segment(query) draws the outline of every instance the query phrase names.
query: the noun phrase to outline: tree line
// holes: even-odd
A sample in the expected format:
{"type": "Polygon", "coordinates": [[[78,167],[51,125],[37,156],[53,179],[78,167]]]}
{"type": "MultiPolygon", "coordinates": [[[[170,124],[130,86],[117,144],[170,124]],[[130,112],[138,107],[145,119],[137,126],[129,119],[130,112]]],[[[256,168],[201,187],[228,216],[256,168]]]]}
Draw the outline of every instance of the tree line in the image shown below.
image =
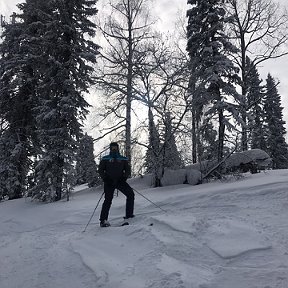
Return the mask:
{"type": "Polygon", "coordinates": [[[152,3],[148,0],[127,0],[107,1],[107,14],[96,9],[97,0],[65,0],[59,1],[45,0],[27,0],[18,6],[20,12],[16,16],[14,23],[4,27],[0,49],[0,197],[20,198],[25,194],[44,201],[58,201],[71,185],[89,182],[91,186],[97,184],[96,166],[92,149],[102,138],[117,139],[124,144],[125,154],[131,161],[134,173],[152,173],[155,187],[160,185],[165,168],[177,169],[187,164],[207,159],[221,159],[233,149],[241,151],[257,147],[267,151],[273,160],[273,168],[288,168],[288,154],[285,139],[286,133],[277,81],[269,74],[264,85],[257,69],[262,62],[288,54],[284,45],[287,41],[287,14],[278,8],[277,4],[269,0],[188,0],[187,13],[178,24],[174,35],[159,32],[156,27],[157,19],[150,13],[152,3]],[[90,107],[84,96],[93,89],[98,102],[94,110],[94,139],[83,132],[83,124],[90,107]]]}

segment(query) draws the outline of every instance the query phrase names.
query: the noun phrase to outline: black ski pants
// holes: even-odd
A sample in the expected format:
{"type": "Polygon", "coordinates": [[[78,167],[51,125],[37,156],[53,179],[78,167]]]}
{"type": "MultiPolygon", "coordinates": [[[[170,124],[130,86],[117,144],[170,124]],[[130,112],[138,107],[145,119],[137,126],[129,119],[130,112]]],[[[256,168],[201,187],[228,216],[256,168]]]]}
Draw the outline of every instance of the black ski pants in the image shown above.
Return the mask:
{"type": "Polygon", "coordinates": [[[133,215],[134,211],[134,201],[135,195],[132,188],[130,186],[126,181],[120,181],[120,182],[116,184],[104,182],[104,192],[105,198],[103,203],[101,212],[100,217],[100,221],[103,221],[108,219],[109,213],[113,198],[115,189],[117,189],[123,193],[126,197],[126,213],[125,217],[129,218],[133,215]]]}

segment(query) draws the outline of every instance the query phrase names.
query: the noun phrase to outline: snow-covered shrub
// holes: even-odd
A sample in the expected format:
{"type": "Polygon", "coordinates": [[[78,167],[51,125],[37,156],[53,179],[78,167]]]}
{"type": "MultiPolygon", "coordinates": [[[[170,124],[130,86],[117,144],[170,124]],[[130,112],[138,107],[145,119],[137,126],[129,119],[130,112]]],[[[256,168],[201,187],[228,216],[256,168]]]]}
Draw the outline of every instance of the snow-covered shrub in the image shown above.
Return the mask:
{"type": "Polygon", "coordinates": [[[192,185],[196,185],[200,183],[201,183],[202,177],[202,175],[200,171],[193,169],[189,169],[185,171],[187,171],[187,180],[188,184],[192,185]]]}
{"type": "Polygon", "coordinates": [[[136,177],[128,179],[128,182],[133,188],[138,189],[143,189],[147,187],[152,187],[153,185],[153,175],[151,174],[145,174],[147,175],[143,175],[136,177]]]}
{"type": "Polygon", "coordinates": [[[165,171],[163,176],[161,179],[161,184],[164,186],[173,185],[182,184],[186,182],[186,170],[184,169],[173,170],[169,169],[165,169],[165,171]]]}
{"type": "Polygon", "coordinates": [[[253,171],[260,169],[264,169],[268,167],[271,163],[271,159],[268,154],[264,151],[260,149],[252,149],[250,150],[244,151],[242,152],[234,153],[225,161],[224,170],[229,171],[237,169],[242,170],[245,172],[249,170],[253,173],[253,171]]]}
{"type": "Polygon", "coordinates": [[[252,150],[234,153],[228,157],[225,161],[219,165],[216,160],[203,161],[201,163],[197,163],[187,166],[186,165],[186,169],[180,169],[176,170],[166,169],[162,178],[161,179],[161,184],[164,186],[180,184],[187,183],[191,185],[196,185],[201,183],[203,176],[209,177],[214,174],[212,173],[217,170],[217,175],[228,174],[233,171],[247,172],[256,173],[259,169],[263,169],[268,168],[271,164],[271,159],[268,154],[264,151],[260,149],[252,149],[252,150]]]}
{"type": "Polygon", "coordinates": [[[259,170],[266,169],[271,166],[272,161],[269,155],[264,151],[260,149],[253,149],[241,152],[236,152],[231,155],[217,167],[218,163],[217,160],[206,160],[199,163],[192,164],[186,167],[186,169],[191,170],[195,170],[200,171],[203,175],[207,175],[216,166],[218,173],[223,174],[229,173],[229,172],[237,170],[241,172],[245,172],[250,171],[251,173],[255,173],[259,170]]]}

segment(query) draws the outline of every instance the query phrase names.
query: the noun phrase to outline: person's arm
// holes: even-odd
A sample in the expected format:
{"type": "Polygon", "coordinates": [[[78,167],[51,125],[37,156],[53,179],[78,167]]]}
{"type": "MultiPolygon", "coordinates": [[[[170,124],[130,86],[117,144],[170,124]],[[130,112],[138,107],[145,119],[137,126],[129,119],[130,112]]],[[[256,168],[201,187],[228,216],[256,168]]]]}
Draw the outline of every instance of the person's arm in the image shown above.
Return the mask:
{"type": "Polygon", "coordinates": [[[106,170],[105,165],[106,167],[105,162],[106,161],[101,160],[99,164],[98,171],[99,174],[102,179],[104,180],[104,179],[106,175],[105,170],[106,170]]]}

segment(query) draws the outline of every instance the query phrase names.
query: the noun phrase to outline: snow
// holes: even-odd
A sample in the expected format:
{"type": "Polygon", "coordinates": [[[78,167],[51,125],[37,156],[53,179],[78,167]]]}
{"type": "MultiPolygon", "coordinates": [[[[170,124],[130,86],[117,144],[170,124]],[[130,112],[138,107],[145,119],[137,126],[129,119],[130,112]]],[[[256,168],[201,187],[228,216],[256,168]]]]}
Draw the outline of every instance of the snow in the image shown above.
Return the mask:
{"type": "Polygon", "coordinates": [[[186,178],[187,171],[184,169],[179,169],[175,170],[169,169],[165,169],[164,175],[163,176],[161,180],[161,184],[164,186],[179,184],[183,184],[185,182],[186,178]]]}
{"type": "MultiPolygon", "coordinates": [[[[264,170],[270,166],[272,161],[268,154],[264,151],[260,149],[251,149],[251,150],[240,152],[235,152],[227,158],[224,162],[222,166],[224,166],[223,172],[228,171],[234,168],[240,168],[242,164],[253,163],[257,163],[257,167],[260,169],[264,170]]],[[[207,172],[215,166],[218,164],[217,160],[206,160],[199,163],[192,164],[185,167],[188,169],[197,170],[203,172],[207,172]]]]}
{"type": "Polygon", "coordinates": [[[248,173],[239,179],[233,178],[226,182],[217,181],[195,186],[183,184],[157,188],[149,188],[149,177],[139,178],[130,180],[131,185],[140,193],[167,211],[162,211],[136,192],[135,215],[129,226],[119,227],[125,208],[125,197],[120,193],[113,201],[109,219],[113,227],[100,228],[98,220],[100,211],[99,206],[85,233],[83,231],[102,193],[102,188],[89,188],[85,185],[76,188],[69,202],[64,201],[48,204],[43,204],[25,199],[13,200],[0,203],[0,288],[7,288],[93,288],[256,288],[288,288],[288,283],[288,170],[275,170],[252,175],[248,173]]]}
{"type": "Polygon", "coordinates": [[[244,253],[255,250],[260,249],[267,249],[271,248],[270,242],[264,238],[255,228],[250,225],[241,222],[228,220],[219,220],[213,221],[211,228],[208,229],[207,246],[212,250],[218,255],[223,258],[229,258],[236,257],[244,253]]]}

